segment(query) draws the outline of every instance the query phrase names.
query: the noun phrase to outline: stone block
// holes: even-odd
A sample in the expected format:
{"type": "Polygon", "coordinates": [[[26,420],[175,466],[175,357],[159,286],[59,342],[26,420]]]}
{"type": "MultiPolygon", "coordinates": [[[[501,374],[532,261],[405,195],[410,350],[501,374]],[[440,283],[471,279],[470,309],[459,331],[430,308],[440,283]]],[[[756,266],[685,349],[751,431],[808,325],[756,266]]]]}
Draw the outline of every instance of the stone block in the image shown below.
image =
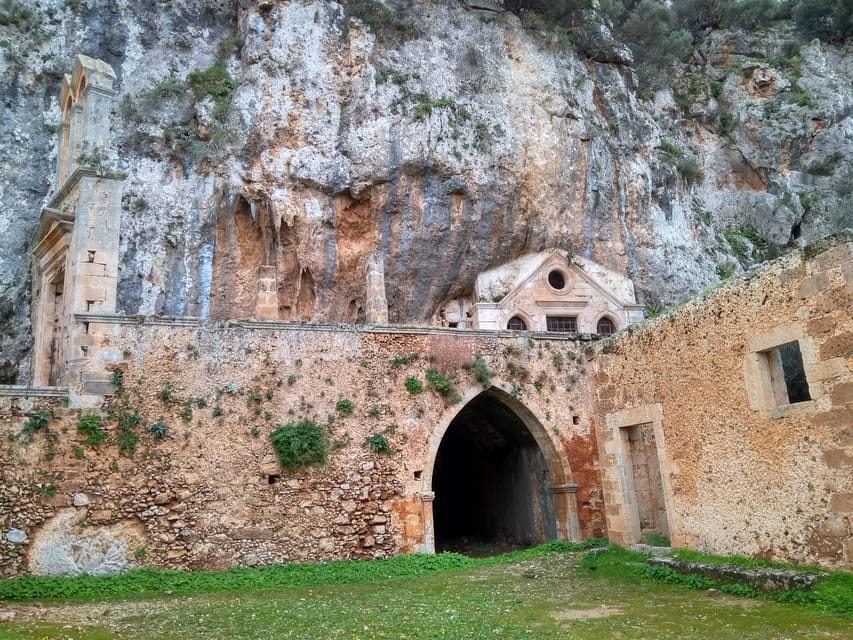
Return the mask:
{"type": "Polygon", "coordinates": [[[833,428],[839,428],[853,425],[853,412],[842,408],[836,408],[829,411],[821,412],[814,415],[811,419],[813,424],[825,426],[833,428]]]}
{"type": "Polygon", "coordinates": [[[848,383],[837,384],[832,390],[830,397],[834,405],[843,405],[853,403],[853,382],[846,382],[848,383]]]}
{"type": "Polygon", "coordinates": [[[80,293],[80,299],[88,301],[102,301],[106,299],[106,292],[105,287],[91,286],[81,288],[80,293]]]}
{"type": "Polygon", "coordinates": [[[835,268],[849,262],[853,261],[853,242],[843,242],[829,249],[818,255],[811,260],[811,267],[814,272],[820,272],[835,268]]]}
{"type": "Polygon", "coordinates": [[[100,396],[111,395],[115,393],[115,387],[109,382],[85,382],[82,386],[84,394],[87,395],[100,396]]]}
{"type": "Polygon", "coordinates": [[[840,469],[847,468],[853,468],[853,458],[842,449],[836,449],[832,450],[824,451],[823,458],[828,467],[840,469]]]}
{"type": "Polygon", "coordinates": [[[843,358],[837,357],[805,366],[808,379],[816,381],[822,381],[844,376],[850,372],[843,358]]]}
{"type": "Polygon", "coordinates": [[[821,337],[831,332],[836,328],[837,324],[836,320],[831,317],[822,317],[810,321],[807,326],[807,333],[812,336],[817,337],[821,337]]]}
{"type": "Polygon", "coordinates": [[[831,280],[827,273],[823,272],[819,272],[803,280],[798,289],[798,296],[803,299],[813,298],[818,294],[831,286],[831,280]]]}
{"type": "Polygon", "coordinates": [[[837,334],[826,340],[820,348],[821,359],[824,360],[835,357],[849,357],[853,352],[853,332],[847,331],[837,334]]]}
{"type": "Polygon", "coordinates": [[[89,276],[102,277],[106,276],[106,266],[102,264],[84,262],[79,264],[78,265],[77,270],[79,274],[89,276]]]}
{"type": "Polygon", "coordinates": [[[837,513],[853,513],[853,493],[836,493],[831,496],[830,505],[831,510],[837,513]]]}

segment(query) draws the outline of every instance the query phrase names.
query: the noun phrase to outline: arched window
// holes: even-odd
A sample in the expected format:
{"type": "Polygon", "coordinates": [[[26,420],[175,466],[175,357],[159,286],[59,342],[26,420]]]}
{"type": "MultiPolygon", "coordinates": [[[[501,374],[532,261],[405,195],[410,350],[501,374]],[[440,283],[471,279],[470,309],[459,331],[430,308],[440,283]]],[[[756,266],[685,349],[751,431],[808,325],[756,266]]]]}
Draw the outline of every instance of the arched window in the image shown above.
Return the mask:
{"type": "Polygon", "coordinates": [[[517,316],[513,316],[508,322],[507,327],[510,330],[515,330],[522,331],[527,330],[527,326],[525,322],[521,317],[517,316]]]}
{"type": "Polygon", "coordinates": [[[612,335],[615,331],[615,326],[613,322],[610,318],[606,317],[602,317],[597,324],[596,333],[603,335],[612,335]]]}

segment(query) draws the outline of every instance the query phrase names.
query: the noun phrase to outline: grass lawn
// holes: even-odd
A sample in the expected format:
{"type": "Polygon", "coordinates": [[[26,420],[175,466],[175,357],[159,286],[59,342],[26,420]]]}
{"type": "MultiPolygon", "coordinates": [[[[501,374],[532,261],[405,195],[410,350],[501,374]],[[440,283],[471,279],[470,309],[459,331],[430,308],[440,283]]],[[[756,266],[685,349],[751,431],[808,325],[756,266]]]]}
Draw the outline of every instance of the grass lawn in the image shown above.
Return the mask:
{"type": "MultiPolygon", "coordinates": [[[[478,561],[453,555],[433,557],[405,557],[382,563],[338,563],[291,568],[289,579],[272,570],[240,570],[236,588],[231,578],[213,579],[206,573],[194,586],[192,574],[167,573],[158,588],[128,576],[100,583],[104,593],[98,600],[95,589],[76,594],[76,600],[13,602],[18,581],[0,582],[0,614],[16,614],[13,621],[0,624],[0,639],[68,640],[135,639],[286,639],[393,640],[491,638],[518,639],[679,639],[726,640],[800,638],[853,639],[853,614],[822,612],[817,607],[736,596],[652,580],[637,575],[638,558],[623,551],[582,560],[582,554],[553,551],[567,546],[552,545],[536,550],[478,561]],[[137,595],[131,597],[115,586],[120,579],[129,580],[137,595]],[[264,588],[263,575],[275,588],[264,588]]],[[[35,581],[29,584],[26,599],[33,597],[35,581]]]]}

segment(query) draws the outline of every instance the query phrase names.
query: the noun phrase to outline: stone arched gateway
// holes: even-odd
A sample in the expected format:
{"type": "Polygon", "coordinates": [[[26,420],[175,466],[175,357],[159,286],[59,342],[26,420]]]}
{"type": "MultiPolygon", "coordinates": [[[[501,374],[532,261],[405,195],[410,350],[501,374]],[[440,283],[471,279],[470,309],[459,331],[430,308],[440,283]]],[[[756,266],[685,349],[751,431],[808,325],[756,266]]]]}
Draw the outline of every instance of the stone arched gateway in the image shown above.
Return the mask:
{"type": "Polygon", "coordinates": [[[510,392],[510,385],[496,380],[489,388],[471,387],[463,396],[463,401],[448,409],[430,438],[427,462],[422,480],[422,492],[425,539],[422,550],[429,553],[444,549],[457,539],[489,543],[537,544],[550,540],[580,540],[577,503],[577,485],[573,484],[571,470],[564,451],[556,444],[535,414],[510,392]]]}

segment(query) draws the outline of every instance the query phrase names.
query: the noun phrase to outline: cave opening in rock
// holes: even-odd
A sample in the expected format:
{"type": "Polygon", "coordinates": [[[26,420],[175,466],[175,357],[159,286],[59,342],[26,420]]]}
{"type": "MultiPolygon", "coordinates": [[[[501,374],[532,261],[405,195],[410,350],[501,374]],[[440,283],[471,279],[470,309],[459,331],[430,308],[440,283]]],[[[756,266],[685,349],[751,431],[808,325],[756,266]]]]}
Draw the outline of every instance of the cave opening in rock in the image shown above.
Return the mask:
{"type": "Polygon", "coordinates": [[[433,473],[435,543],[437,552],[451,550],[475,554],[499,553],[514,548],[534,545],[558,538],[551,479],[545,457],[536,440],[518,414],[493,391],[486,391],[469,402],[451,422],[438,448],[433,473]]]}

